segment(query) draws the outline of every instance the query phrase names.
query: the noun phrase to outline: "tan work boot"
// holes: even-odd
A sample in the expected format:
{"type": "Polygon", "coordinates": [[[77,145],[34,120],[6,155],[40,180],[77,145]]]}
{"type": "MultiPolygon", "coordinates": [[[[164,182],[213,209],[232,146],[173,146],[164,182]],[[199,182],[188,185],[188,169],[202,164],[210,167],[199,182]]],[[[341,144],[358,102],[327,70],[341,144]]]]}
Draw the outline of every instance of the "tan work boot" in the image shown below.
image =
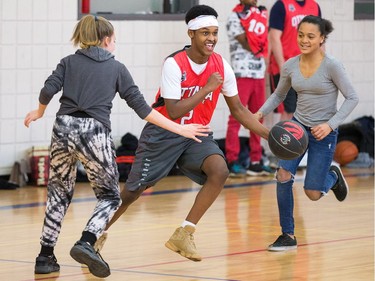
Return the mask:
{"type": "Polygon", "coordinates": [[[102,249],[106,241],[108,236],[108,232],[106,231],[104,231],[102,235],[98,238],[94,245],[95,252],[99,253],[102,249]]]}
{"type": "Polygon", "coordinates": [[[202,257],[198,254],[196,248],[193,235],[195,228],[191,226],[187,225],[188,226],[177,228],[174,233],[170,238],[165,244],[167,248],[193,261],[201,261],[202,257]]]}

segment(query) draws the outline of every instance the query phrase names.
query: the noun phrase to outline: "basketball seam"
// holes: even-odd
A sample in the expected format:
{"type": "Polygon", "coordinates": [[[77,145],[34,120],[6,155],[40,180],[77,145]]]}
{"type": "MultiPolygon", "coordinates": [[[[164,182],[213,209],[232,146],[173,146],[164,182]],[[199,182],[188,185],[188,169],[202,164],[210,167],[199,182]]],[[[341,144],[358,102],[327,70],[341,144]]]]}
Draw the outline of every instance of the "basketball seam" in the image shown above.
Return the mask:
{"type": "MultiPolygon", "coordinates": [[[[283,149],[284,149],[294,154],[299,155],[299,153],[297,153],[289,149],[284,146],[283,145],[283,149]]],[[[272,139],[276,141],[277,143],[277,139],[272,135],[271,134],[272,139]]],[[[271,147],[270,148],[272,151],[271,147]]]]}

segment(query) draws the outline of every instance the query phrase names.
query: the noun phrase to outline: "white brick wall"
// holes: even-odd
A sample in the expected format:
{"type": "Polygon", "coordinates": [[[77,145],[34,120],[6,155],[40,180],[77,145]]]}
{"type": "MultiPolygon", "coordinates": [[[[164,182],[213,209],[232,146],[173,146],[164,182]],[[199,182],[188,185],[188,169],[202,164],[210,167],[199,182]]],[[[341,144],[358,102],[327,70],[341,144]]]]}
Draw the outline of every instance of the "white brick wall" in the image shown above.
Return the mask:
{"type": "MultiPolygon", "coordinates": [[[[0,0],[0,175],[9,174],[13,163],[27,156],[27,150],[33,145],[49,145],[54,117],[59,105],[57,95],[48,107],[44,117],[31,125],[29,129],[23,126],[23,119],[27,112],[37,107],[39,91],[48,75],[52,72],[61,58],[75,51],[69,41],[77,18],[77,0],[0,0]]],[[[374,115],[374,21],[353,21],[354,0],[320,0],[323,16],[331,20],[335,29],[327,42],[327,51],[343,62],[360,97],[360,103],[347,121],[366,115],[374,115]]],[[[149,103],[152,103],[159,83],[160,69],[163,58],[189,42],[186,32],[186,27],[183,21],[112,21],[115,27],[117,38],[116,58],[126,64],[149,103]]],[[[126,104],[123,100],[115,99],[112,113],[113,137],[117,143],[126,132],[130,132],[138,136],[144,124],[126,104]]],[[[227,16],[238,0],[203,0],[199,3],[209,5],[215,8],[219,14],[220,30],[220,41],[215,50],[229,60],[228,44],[225,29],[225,23],[227,16]]],[[[228,112],[225,103],[221,98],[211,125],[217,139],[225,136],[228,112]]],[[[260,0],[258,3],[270,8],[275,0],[260,0]]]]}

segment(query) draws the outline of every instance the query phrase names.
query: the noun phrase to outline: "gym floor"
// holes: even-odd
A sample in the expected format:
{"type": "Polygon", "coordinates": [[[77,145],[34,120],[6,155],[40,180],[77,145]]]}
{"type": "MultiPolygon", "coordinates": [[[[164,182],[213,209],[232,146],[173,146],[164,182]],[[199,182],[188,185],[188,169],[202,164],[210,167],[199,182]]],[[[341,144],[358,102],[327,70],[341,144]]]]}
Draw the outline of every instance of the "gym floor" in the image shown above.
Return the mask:
{"type": "MultiPolygon", "coordinates": [[[[217,200],[198,224],[195,240],[198,250],[203,257],[202,262],[192,262],[165,248],[164,244],[186,216],[200,187],[183,176],[167,177],[145,193],[111,228],[107,242],[101,253],[111,268],[111,274],[106,280],[188,281],[213,280],[239,281],[252,280],[270,281],[275,280],[308,280],[333,281],[374,280],[374,169],[342,169],[351,188],[348,198],[343,202],[338,202],[332,193],[316,202],[308,200],[303,191],[303,170],[297,174],[295,188],[295,218],[298,249],[282,253],[269,252],[265,249],[280,233],[275,192],[275,183],[272,177],[250,177],[228,180],[224,189],[217,200]]],[[[61,268],[60,272],[43,275],[34,275],[34,262],[40,248],[39,238],[44,216],[46,187],[27,186],[14,190],[0,190],[1,243],[0,264],[0,275],[2,280],[64,280],[75,281],[99,280],[69,256],[70,249],[79,237],[94,207],[96,200],[88,183],[77,183],[73,202],[67,213],[55,252],[61,268]]]]}

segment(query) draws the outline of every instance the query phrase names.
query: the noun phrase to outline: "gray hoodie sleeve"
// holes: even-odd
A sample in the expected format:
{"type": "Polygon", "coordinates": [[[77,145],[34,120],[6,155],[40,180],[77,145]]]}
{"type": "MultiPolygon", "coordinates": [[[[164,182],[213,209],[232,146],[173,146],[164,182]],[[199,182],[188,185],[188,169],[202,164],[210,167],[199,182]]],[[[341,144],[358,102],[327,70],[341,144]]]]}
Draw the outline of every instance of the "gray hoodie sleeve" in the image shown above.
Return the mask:
{"type": "Polygon", "coordinates": [[[52,73],[47,79],[45,82],[44,86],[41,90],[39,96],[39,102],[44,105],[47,105],[51,100],[55,94],[62,90],[63,86],[64,80],[65,67],[64,60],[61,60],[54,71],[52,73]]]}
{"type": "Polygon", "coordinates": [[[128,70],[125,65],[121,64],[120,69],[120,74],[118,80],[117,87],[117,91],[122,99],[126,99],[125,100],[129,107],[133,109],[140,118],[143,119],[152,111],[152,108],[148,105],[140,91],[138,87],[134,82],[133,78],[128,70]]]}
{"type": "Polygon", "coordinates": [[[276,89],[275,90],[266,101],[259,110],[259,112],[262,112],[264,116],[268,115],[270,113],[280,104],[284,101],[291,86],[291,80],[288,71],[287,65],[289,65],[288,61],[283,65],[282,70],[280,75],[280,79],[276,89]]]}

